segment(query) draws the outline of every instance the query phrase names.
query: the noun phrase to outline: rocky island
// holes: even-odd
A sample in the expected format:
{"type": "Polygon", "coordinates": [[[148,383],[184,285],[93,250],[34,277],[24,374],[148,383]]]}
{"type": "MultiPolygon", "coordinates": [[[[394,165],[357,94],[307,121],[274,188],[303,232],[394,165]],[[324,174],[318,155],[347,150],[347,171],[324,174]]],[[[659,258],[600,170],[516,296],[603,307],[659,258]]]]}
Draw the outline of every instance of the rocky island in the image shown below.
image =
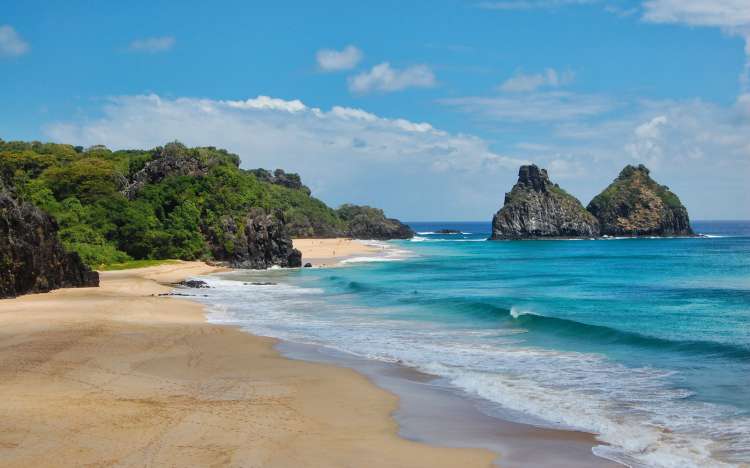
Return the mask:
{"type": "Polygon", "coordinates": [[[492,240],[513,239],[562,238],[593,237],[599,236],[599,224],[596,218],[584,208],[578,200],[550,180],[546,170],[533,165],[520,166],[518,181],[510,192],[506,193],[503,207],[495,215],[492,222],[492,240]]]}
{"type": "Polygon", "coordinates": [[[651,178],[649,169],[642,165],[637,166],[627,165],[614,181],[590,202],[587,209],[599,220],[602,235],[613,236],[688,236],[693,235],[687,210],[682,204],[679,198],[665,186],[659,184],[651,178]]]}
{"type": "Polygon", "coordinates": [[[629,165],[624,168],[614,182],[593,199],[585,210],[577,199],[549,180],[547,172],[534,165],[520,166],[518,181],[510,192],[506,193],[503,207],[493,218],[491,239],[588,238],[603,236],[693,236],[687,211],[678,198],[668,187],[659,184],[650,177],[650,171],[642,164],[637,166],[629,165]]]}

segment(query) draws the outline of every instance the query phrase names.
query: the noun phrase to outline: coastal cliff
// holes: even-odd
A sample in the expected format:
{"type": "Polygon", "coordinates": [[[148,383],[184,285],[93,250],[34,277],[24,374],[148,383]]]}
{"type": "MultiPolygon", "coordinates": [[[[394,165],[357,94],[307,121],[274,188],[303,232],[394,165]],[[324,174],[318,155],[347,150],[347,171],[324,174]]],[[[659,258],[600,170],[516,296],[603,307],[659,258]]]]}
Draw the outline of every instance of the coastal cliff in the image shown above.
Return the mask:
{"type": "Polygon", "coordinates": [[[32,205],[18,200],[0,182],[0,273],[0,298],[14,297],[22,294],[44,292],[63,287],[94,287],[99,285],[99,276],[82,262],[78,254],[66,252],[58,238],[58,226],[53,218],[32,205]]]}
{"type": "Polygon", "coordinates": [[[233,268],[265,269],[273,266],[286,267],[298,267],[302,266],[300,251],[293,248],[292,241],[286,229],[282,214],[269,214],[260,208],[253,208],[239,223],[232,217],[226,216],[221,219],[221,228],[215,234],[211,244],[213,255],[216,260],[227,261],[233,268]]]}
{"type": "Polygon", "coordinates": [[[589,203],[587,208],[599,221],[602,235],[615,236],[680,236],[693,235],[687,210],[676,195],[665,186],[659,184],[651,178],[649,170],[643,165],[635,166],[627,165],[615,180],[589,203]]]}
{"type": "Polygon", "coordinates": [[[51,216],[59,227],[59,238],[67,251],[78,253],[84,264],[94,267],[143,259],[218,260],[243,268],[292,267],[301,263],[291,244],[291,237],[353,237],[361,239],[387,239],[411,237],[414,232],[397,220],[386,218],[381,209],[346,205],[337,210],[314,197],[298,175],[280,170],[241,170],[239,155],[210,146],[190,148],[176,141],[148,150],[111,150],[99,144],[88,148],[62,144],[0,140],[0,179],[14,186],[24,199],[51,216]]]}
{"type": "Polygon", "coordinates": [[[345,221],[348,227],[346,232],[349,237],[356,239],[373,239],[378,240],[401,239],[408,239],[414,237],[415,233],[411,228],[398,220],[391,218],[387,218],[381,209],[374,208],[367,206],[361,206],[349,204],[344,204],[337,211],[338,216],[345,221]]]}
{"type": "Polygon", "coordinates": [[[506,193],[503,207],[494,215],[492,223],[492,240],[511,239],[561,238],[594,237],[599,236],[599,224],[595,217],[587,211],[577,199],[550,181],[546,170],[538,168],[535,164],[520,166],[518,180],[510,192],[506,193]]]}
{"type": "Polygon", "coordinates": [[[141,169],[132,174],[129,181],[122,191],[127,198],[134,199],[146,185],[158,183],[170,177],[178,176],[201,177],[207,176],[212,168],[224,164],[229,164],[239,167],[239,157],[225,151],[212,148],[199,148],[191,150],[178,142],[171,142],[162,147],[157,147],[154,151],[150,161],[146,162],[141,169]]]}

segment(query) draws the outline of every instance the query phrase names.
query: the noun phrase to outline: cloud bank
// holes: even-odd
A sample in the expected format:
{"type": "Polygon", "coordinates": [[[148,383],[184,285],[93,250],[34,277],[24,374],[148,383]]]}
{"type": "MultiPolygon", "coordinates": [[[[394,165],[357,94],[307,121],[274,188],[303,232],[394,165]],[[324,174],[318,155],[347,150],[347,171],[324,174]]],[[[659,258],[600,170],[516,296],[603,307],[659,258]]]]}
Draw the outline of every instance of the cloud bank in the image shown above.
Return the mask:
{"type": "Polygon", "coordinates": [[[383,207],[391,214],[409,219],[440,219],[451,216],[485,219],[496,209],[506,187],[497,185],[496,177],[503,177],[508,182],[514,180],[517,168],[525,160],[503,155],[491,150],[487,142],[475,136],[445,132],[427,123],[381,117],[361,109],[335,106],[328,110],[310,107],[298,100],[286,100],[264,96],[238,101],[186,98],[168,99],[154,95],[119,96],[108,100],[102,110],[103,116],[97,119],[55,123],[47,126],[45,132],[52,140],[84,145],[104,144],[112,148],[149,148],[177,139],[189,145],[210,145],[222,147],[241,155],[243,167],[282,168],[300,173],[315,195],[334,205],[346,202],[367,203],[383,207]]]}

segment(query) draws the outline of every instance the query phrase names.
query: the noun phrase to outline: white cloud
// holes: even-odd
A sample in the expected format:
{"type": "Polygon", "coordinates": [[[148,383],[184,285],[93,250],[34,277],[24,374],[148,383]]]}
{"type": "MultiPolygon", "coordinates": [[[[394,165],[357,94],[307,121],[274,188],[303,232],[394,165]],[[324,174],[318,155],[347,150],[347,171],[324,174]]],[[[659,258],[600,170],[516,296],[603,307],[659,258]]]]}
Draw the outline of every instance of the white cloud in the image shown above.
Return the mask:
{"type": "Polygon", "coordinates": [[[681,23],[694,26],[709,26],[726,28],[743,27],[750,25],[750,3],[746,0],[648,0],[643,3],[643,16],[644,20],[657,23],[681,23]]]}
{"type": "Polygon", "coordinates": [[[23,55],[30,50],[29,44],[22,39],[12,26],[8,25],[0,25],[0,57],[11,57],[23,55]]]}
{"type": "Polygon", "coordinates": [[[499,87],[500,90],[507,92],[527,92],[534,91],[540,88],[545,87],[557,88],[572,83],[574,76],[573,72],[569,71],[559,72],[551,68],[547,68],[544,72],[535,74],[529,74],[517,73],[512,77],[503,82],[499,87]]]}
{"type": "Polygon", "coordinates": [[[655,139],[661,137],[661,128],[668,123],[668,119],[665,115],[660,115],[636,127],[634,132],[637,137],[643,139],[655,139]]]}
{"type": "Polygon", "coordinates": [[[472,115],[491,120],[513,122],[551,122],[590,117],[608,112],[614,108],[617,103],[609,97],[598,95],[580,94],[558,91],[506,96],[480,97],[466,97],[443,99],[438,102],[456,108],[461,111],[472,115]]]}
{"type": "Polygon", "coordinates": [[[650,166],[654,167],[659,165],[664,156],[664,152],[662,137],[662,129],[668,122],[668,118],[663,115],[659,115],[637,126],[634,131],[634,138],[632,142],[628,143],[625,147],[634,160],[645,163],[650,166]]]}
{"type": "Polygon", "coordinates": [[[423,122],[384,118],[364,110],[339,106],[326,110],[308,106],[297,100],[285,100],[261,96],[253,99],[234,101],[188,98],[167,99],[154,95],[112,97],[103,109],[103,118],[60,122],[46,126],[45,133],[53,140],[83,145],[104,144],[112,148],[149,148],[177,139],[189,145],[210,145],[222,147],[241,155],[243,167],[281,168],[299,172],[316,195],[335,205],[345,202],[368,203],[384,207],[391,215],[414,219],[443,219],[447,217],[488,219],[502,201],[502,194],[513,182],[518,166],[526,160],[504,155],[491,150],[487,142],[475,136],[445,132],[423,122]]]}
{"type": "Polygon", "coordinates": [[[133,52],[154,53],[165,52],[172,49],[176,42],[175,38],[171,36],[164,36],[160,37],[153,37],[137,39],[131,42],[128,49],[133,52]]]}
{"type": "Polygon", "coordinates": [[[374,91],[389,92],[398,91],[413,87],[430,87],[435,86],[436,80],[432,71],[427,65],[416,65],[401,69],[392,68],[388,62],[384,62],[375,66],[370,70],[349,78],[349,88],[352,92],[359,93],[366,93],[374,91]]]}
{"type": "Polygon", "coordinates": [[[728,34],[742,37],[745,43],[746,64],[740,79],[745,89],[750,88],[750,0],[648,0],[643,3],[643,21],[655,23],[664,23],[683,24],[691,26],[718,27],[728,34]]]}
{"type": "Polygon", "coordinates": [[[288,101],[286,100],[260,95],[260,96],[242,101],[226,101],[226,104],[230,107],[241,109],[253,109],[276,110],[291,112],[298,112],[307,110],[307,107],[298,99],[288,101]]]}
{"type": "Polygon", "coordinates": [[[486,1],[478,4],[479,8],[495,10],[521,10],[544,9],[551,9],[561,7],[591,4],[596,3],[600,0],[509,0],[505,1],[486,1]]]}
{"type": "Polygon", "coordinates": [[[340,51],[329,49],[321,49],[316,54],[317,63],[319,68],[324,71],[336,71],[353,69],[361,61],[363,54],[360,49],[352,45],[349,45],[340,51]]]}

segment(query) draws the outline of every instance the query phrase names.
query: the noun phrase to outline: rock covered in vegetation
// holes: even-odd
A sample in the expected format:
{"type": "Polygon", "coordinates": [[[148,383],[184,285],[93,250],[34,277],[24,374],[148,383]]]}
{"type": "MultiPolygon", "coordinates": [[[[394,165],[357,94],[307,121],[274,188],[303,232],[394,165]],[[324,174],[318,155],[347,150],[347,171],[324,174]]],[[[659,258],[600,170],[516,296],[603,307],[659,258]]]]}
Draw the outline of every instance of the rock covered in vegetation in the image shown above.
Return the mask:
{"type": "Polygon", "coordinates": [[[252,208],[245,217],[238,220],[230,216],[225,216],[220,219],[221,228],[219,232],[215,232],[211,244],[212,253],[215,259],[228,262],[234,268],[265,269],[273,266],[284,267],[301,267],[301,252],[294,248],[285,226],[282,213],[269,214],[261,208],[252,208]]]}
{"type": "Polygon", "coordinates": [[[58,238],[58,225],[52,217],[30,204],[19,201],[0,183],[0,298],[11,297],[28,293],[46,292],[54,289],[68,287],[94,287],[99,285],[99,275],[83,264],[78,254],[66,252],[58,238]]]}
{"type": "Polygon", "coordinates": [[[591,201],[587,208],[599,221],[602,235],[615,236],[680,236],[693,235],[687,211],[678,198],[668,187],[659,184],[650,177],[650,171],[643,165],[636,166],[628,165],[620,173],[617,179],[591,201]]]}
{"type": "Polygon", "coordinates": [[[145,185],[157,183],[172,176],[206,177],[212,167],[229,162],[237,167],[239,166],[239,157],[235,155],[222,150],[217,150],[213,147],[189,149],[179,142],[170,142],[163,147],[159,147],[154,150],[153,159],[147,162],[141,169],[134,173],[128,185],[124,188],[123,194],[132,200],[145,185]]]}
{"type": "MultiPolygon", "coordinates": [[[[133,149],[112,151],[103,146],[79,147],[64,144],[0,140],[0,178],[14,184],[23,198],[53,216],[59,224],[59,236],[67,250],[77,252],[87,265],[118,263],[134,259],[158,259],[177,258],[185,260],[212,259],[214,239],[221,238],[222,220],[229,217],[240,222],[252,207],[261,207],[270,212],[282,211],[288,233],[296,237],[341,237],[349,235],[349,225],[334,209],[312,196],[297,175],[278,170],[264,174],[239,169],[239,156],[211,146],[188,148],[177,142],[147,150],[133,149]]],[[[399,236],[399,229],[390,229],[399,236]]]]}
{"type": "Polygon", "coordinates": [[[281,169],[277,169],[272,173],[265,169],[260,168],[247,171],[255,176],[258,180],[296,190],[301,190],[310,196],[311,192],[310,189],[306,186],[302,184],[301,177],[295,173],[288,173],[281,169]]]}
{"type": "Polygon", "coordinates": [[[546,170],[540,169],[535,165],[525,165],[520,168],[517,182],[510,192],[506,193],[503,207],[495,215],[492,222],[492,239],[576,238],[581,237],[595,237],[599,235],[599,224],[595,217],[588,212],[577,199],[550,181],[546,170]]]}
{"type": "Polygon", "coordinates": [[[374,239],[378,240],[401,239],[406,239],[414,237],[415,233],[410,227],[395,219],[385,217],[383,210],[366,206],[361,206],[346,204],[337,209],[337,213],[347,224],[347,234],[354,239],[374,239]]]}

